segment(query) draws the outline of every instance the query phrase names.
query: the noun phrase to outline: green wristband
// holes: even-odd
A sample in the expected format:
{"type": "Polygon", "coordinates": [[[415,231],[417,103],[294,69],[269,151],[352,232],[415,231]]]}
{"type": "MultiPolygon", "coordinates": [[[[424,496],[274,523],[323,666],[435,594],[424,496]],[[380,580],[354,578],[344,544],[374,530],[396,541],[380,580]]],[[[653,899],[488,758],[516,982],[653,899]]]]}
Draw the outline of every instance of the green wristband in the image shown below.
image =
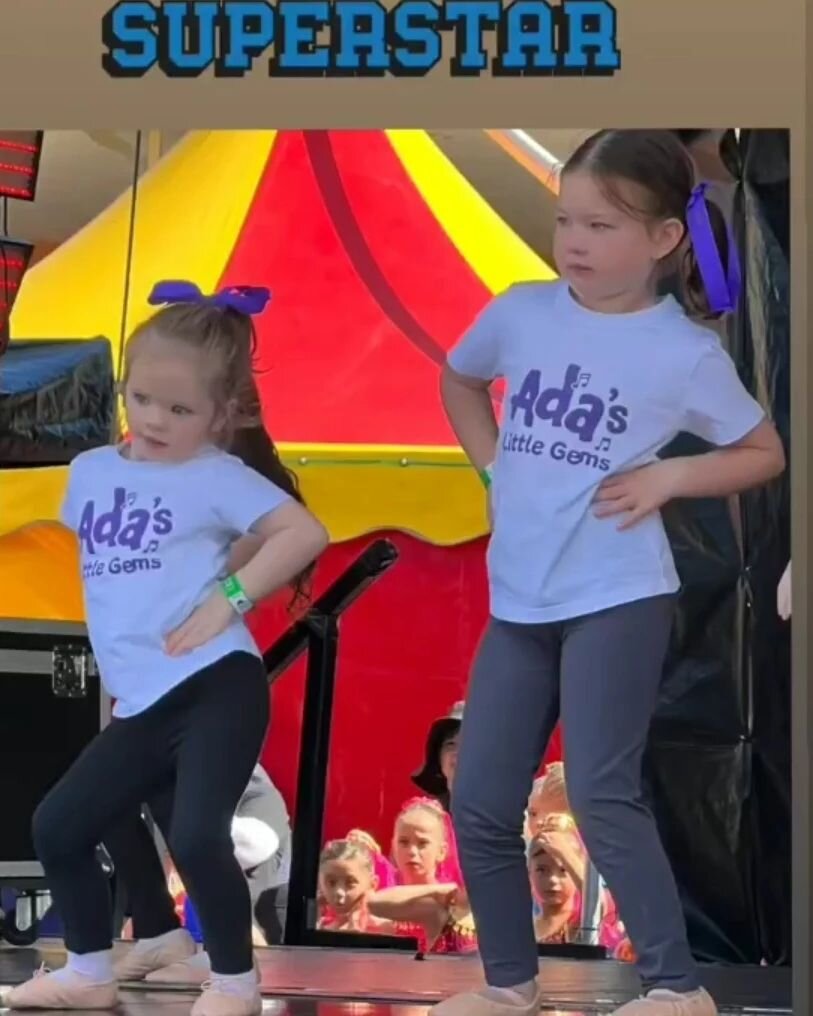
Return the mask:
{"type": "Polygon", "coordinates": [[[490,465],[479,471],[479,475],[483,484],[487,489],[492,486],[493,478],[493,466],[490,465]]]}
{"type": "Polygon", "coordinates": [[[221,590],[237,614],[244,615],[253,610],[254,604],[246,594],[242,585],[236,575],[229,575],[221,583],[221,590]]]}

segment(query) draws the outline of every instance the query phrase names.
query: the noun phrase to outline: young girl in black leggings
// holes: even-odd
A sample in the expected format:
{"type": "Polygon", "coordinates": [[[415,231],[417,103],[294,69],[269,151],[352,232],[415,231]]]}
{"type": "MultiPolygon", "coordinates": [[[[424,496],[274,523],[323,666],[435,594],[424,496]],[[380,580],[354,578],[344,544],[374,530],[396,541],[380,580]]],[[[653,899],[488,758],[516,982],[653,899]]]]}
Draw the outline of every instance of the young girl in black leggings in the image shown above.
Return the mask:
{"type": "Polygon", "coordinates": [[[260,753],[268,718],[268,691],[260,653],[242,617],[255,603],[293,581],[299,585],[328,540],[321,524],[300,504],[295,485],[262,425],[258,392],[252,372],[253,334],[251,315],[264,308],[268,291],[240,289],[205,297],[188,284],[165,283],[156,287],[150,301],[166,305],[135,331],[126,349],[124,395],[131,440],[81,454],[72,463],[61,519],[79,538],[87,625],[102,680],[115,702],[113,719],[39,805],[33,820],[34,842],[65,929],[66,968],[38,976],[10,992],[4,1002],[14,1009],[108,1009],[118,1002],[112,963],[112,918],[107,882],[96,861],[95,848],[110,827],[171,780],[176,788],[168,845],[200,919],[213,977],[193,1007],[193,1016],[251,1016],[262,1009],[253,963],[249,890],[236,858],[230,832],[235,809],[260,753]],[[252,469],[228,450],[239,447],[262,469],[252,469]]]}
{"type": "MultiPolygon", "coordinates": [[[[183,928],[154,836],[138,807],[122,822],[105,834],[104,846],[113,862],[117,885],[121,890],[126,913],[130,916],[134,945],[114,963],[115,978],[121,982],[147,981],[159,983],[200,985],[211,978],[209,956],[199,950],[189,929],[189,911],[183,928]]],[[[237,807],[231,831],[235,854],[248,884],[256,932],[269,945],[282,944],[290,866],[291,832],[286,804],[261,764],[256,765],[237,807]]],[[[174,809],[174,786],[170,783],[146,802],[153,822],[168,837],[174,809]]]]}

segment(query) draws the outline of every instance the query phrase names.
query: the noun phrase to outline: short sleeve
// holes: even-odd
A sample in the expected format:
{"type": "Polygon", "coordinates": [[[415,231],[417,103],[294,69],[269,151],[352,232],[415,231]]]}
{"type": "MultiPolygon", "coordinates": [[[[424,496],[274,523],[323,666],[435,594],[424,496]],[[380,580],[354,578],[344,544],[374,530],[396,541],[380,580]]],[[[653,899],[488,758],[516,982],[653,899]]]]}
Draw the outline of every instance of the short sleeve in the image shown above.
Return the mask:
{"type": "Polygon", "coordinates": [[[764,410],[748,392],[739,378],[733,361],[718,342],[713,342],[703,353],[691,374],[684,402],[683,429],[717,446],[730,445],[740,440],[761,423],[765,416],[764,410]]]}
{"type": "Polygon", "coordinates": [[[80,512],[77,473],[78,473],[77,460],[74,460],[69,467],[66,487],[60,507],[59,518],[63,525],[75,532],[79,529],[79,516],[80,512]]]}
{"type": "Polygon", "coordinates": [[[511,290],[507,290],[490,301],[474,320],[447,356],[447,362],[451,369],[462,375],[490,381],[502,376],[503,368],[500,355],[503,348],[506,329],[506,307],[511,290]]]}
{"type": "Polygon", "coordinates": [[[291,500],[290,496],[270,480],[245,464],[236,457],[223,455],[213,463],[212,489],[215,511],[222,524],[240,534],[248,533],[258,520],[291,500]]]}

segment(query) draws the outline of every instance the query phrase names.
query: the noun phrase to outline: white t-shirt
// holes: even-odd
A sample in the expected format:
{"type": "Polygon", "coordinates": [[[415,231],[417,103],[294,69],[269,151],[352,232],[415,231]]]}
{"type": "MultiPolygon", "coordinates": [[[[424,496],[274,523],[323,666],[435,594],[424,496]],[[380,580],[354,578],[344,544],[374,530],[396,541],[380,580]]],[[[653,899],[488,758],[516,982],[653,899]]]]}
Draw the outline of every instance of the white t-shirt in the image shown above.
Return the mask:
{"type": "Polygon", "coordinates": [[[495,618],[522,623],[550,622],[579,616],[638,599],[677,591],[679,582],[660,514],[654,514],[623,533],[617,530],[621,517],[595,518],[591,504],[600,483],[611,475],[645,465],[680,432],[690,432],[719,447],[738,441],[762,422],[764,411],[745,389],[714,332],[690,321],[672,296],[645,310],[626,314],[598,314],[579,305],[564,282],[517,284],[492,300],[447,357],[451,368],[461,374],[488,380],[506,379],[492,494],[494,525],[488,551],[491,611],[495,618]]]}
{"type": "Polygon", "coordinates": [[[224,632],[196,650],[178,657],[167,655],[163,639],[209,596],[226,568],[231,542],[248,531],[256,521],[288,500],[288,495],[238,459],[215,448],[205,448],[197,457],[179,464],[126,459],[116,447],[107,446],[78,455],[71,464],[61,520],[79,536],[85,611],[90,639],[105,689],[115,698],[114,716],[127,718],[144,710],[188,677],[236,650],[260,655],[253,638],[238,614],[224,632]]]}

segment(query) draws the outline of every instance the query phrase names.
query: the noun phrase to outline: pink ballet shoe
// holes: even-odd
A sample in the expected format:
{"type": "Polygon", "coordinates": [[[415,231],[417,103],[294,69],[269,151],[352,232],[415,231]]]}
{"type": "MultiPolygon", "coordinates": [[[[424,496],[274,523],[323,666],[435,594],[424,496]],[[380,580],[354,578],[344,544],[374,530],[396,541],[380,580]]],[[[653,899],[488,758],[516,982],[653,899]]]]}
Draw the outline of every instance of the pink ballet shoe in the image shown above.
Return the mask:
{"type": "Polygon", "coordinates": [[[219,990],[216,981],[209,981],[204,983],[202,993],[193,1006],[191,1012],[191,1016],[260,1016],[263,1007],[259,987],[250,995],[245,995],[219,990]]]}
{"type": "Polygon", "coordinates": [[[196,943],[190,934],[184,929],[180,928],[157,939],[140,941],[131,946],[114,964],[114,975],[119,982],[131,982],[143,980],[153,972],[182,963],[192,957],[196,951],[196,943]]]}
{"type": "Polygon", "coordinates": [[[55,973],[42,966],[31,979],[8,992],[1,1002],[4,1006],[13,1010],[108,1010],[116,1008],[119,1003],[118,988],[116,983],[95,984],[78,975],[56,977],[55,973]]]}
{"type": "MultiPolygon", "coordinates": [[[[146,975],[145,981],[152,984],[191,985],[202,986],[213,978],[208,961],[205,965],[197,961],[197,957],[204,954],[196,953],[193,957],[181,962],[175,963],[146,975]]],[[[259,964],[255,954],[253,965],[259,983],[261,979],[259,964]]]]}
{"type": "Polygon", "coordinates": [[[175,963],[154,971],[146,975],[145,981],[151,984],[192,985],[201,986],[211,979],[211,971],[208,965],[204,966],[190,961],[193,957],[189,959],[175,963]]]}
{"type": "Polygon", "coordinates": [[[669,998],[654,997],[649,995],[626,1004],[616,1011],[612,1016],[718,1016],[717,1006],[709,994],[703,988],[699,990],[669,998]]]}
{"type": "Polygon", "coordinates": [[[538,989],[535,998],[525,1005],[499,1001],[487,995],[472,992],[455,995],[437,1004],[431,1011],[431,1016],[537,1016],[542,1008],[543,1000],[541,989],[538,989]]]}

